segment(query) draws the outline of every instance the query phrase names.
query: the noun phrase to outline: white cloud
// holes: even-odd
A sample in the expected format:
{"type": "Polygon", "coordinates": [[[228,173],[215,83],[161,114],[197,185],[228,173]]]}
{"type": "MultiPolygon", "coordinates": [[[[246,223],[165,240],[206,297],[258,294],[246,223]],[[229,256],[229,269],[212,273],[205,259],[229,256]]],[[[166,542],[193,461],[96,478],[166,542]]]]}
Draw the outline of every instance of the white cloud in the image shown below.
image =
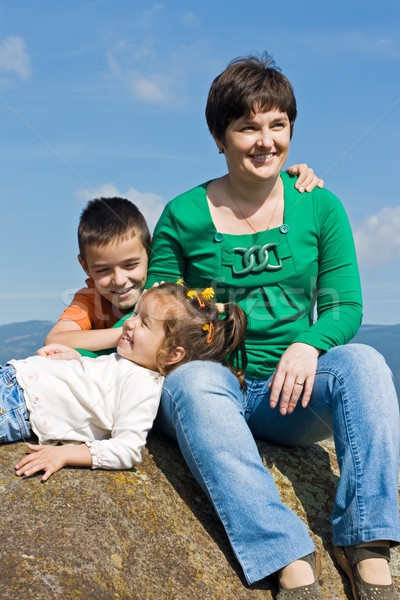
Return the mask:
{"type": "Polygon", "coordinates": [[[163,10],[165,7],[165,5],[160,3],[153,5],[150,9],[144,12],[142,16],[142,19],[148,19],[152,17],[156,13],[163,10]]]}
{"type": "Polygon", "coordinates": [[[28,79],[31,74],[31,69],[30,58],[26,50],[26,46],[24,41],[21,37],[15,36],[10,36],[3,41],[0,45],[0,71],[16,72],[22,79],[28,79]]]}
{"type": "Polygon", "coordinates": [[[384,207],[380,212],[367,218],[363,223],[353,228],[359,265],[363,267],[373,267],[386,264],[400,257],[400,207],[384,207]]]}
{"type": "Polygon", "coordinates": [[[113,197],[115,196],[127,198],[137,206],[144,216],[151,232],[153,231],[158,220],[165,205],[164,199],[160,196],[151,192],[140,192],[131,186],[126,192],[122,192],[116,188],[113,183],[106,183],[101,186],[97,187],[93,190],[83,189],[78,190],[76,194],[77,198],[85,202],[96,197],[113,197]]]}
{"type": "Polygon", "coordinates": [[[199,20],[195,13],[194,13],[190,11],[186,13],[185,13],[182,18],[182,22],[188,25],[192,25],[199,21],[199,20]]]}
{"type": "Polygon", "coordinates": [[[111,75],[127,88],[135,99],[141,102],[156,104],[163,104],[171,102],[176,98],[173,92],[174,82],[170,72],[168,76],[159,73],[143,75],[137,68],[136,63],[147,57],[151,52],[152,42],[137,46],[121,40],[107,55],[107,61],[111,75]]]}
{"type": "Polygon", "coordinates": [[[146,102],[150,102],[156,104],[161,104],[171,99],[171,92],[168,88],[168,82],[165,78],[158,76],[153,78],[145,77],[138,72],[132,71],[129,75],[128,84],[134,97],[138,100],[146,102]]]}

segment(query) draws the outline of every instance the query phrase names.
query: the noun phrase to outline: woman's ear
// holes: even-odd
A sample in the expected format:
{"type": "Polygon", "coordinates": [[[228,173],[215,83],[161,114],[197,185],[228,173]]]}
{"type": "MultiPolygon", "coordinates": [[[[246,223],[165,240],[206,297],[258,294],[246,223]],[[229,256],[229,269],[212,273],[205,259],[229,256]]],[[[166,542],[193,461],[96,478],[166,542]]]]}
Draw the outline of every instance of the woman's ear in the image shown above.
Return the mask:
{"type": "Polygon", "coordinates": [[[213,138],[217,146],[219,153],[220,154],[224,154],[224,148],[223,141],[215,137],[217,136],[213,135],[213,138]]]}
{"type": "Polygon", "coordinates": [[[180,362],[184,359],[185,355],[185,350],[183,347],[179,346],[174,349],[165,362],[165,366],[176,364],[180,362]]]}

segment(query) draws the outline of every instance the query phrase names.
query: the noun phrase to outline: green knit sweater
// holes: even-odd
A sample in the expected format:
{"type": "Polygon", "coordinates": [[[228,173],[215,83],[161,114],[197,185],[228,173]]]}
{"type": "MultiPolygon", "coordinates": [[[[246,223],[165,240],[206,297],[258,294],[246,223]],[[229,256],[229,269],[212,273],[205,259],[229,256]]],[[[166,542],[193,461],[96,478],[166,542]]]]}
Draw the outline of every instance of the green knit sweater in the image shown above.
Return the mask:
{"type": "Polygon", "coordinates": [[[270,375],[285,349],[293,342],[303,342],[325,351],[334,346],[344,344],[354,336],[361,322],[362,310],[360,283],[352,234],[345,210],[336,196],[324,189],[315,188],[311,193],[300,194],[294,187],[295,179],[286,173],[281,173],[284,186],[284,225],[271,230],[245,235],[229,235],[216,230],[211,217],[206,196],[207,182],[179,196],[167,204],[154,232],[149,270],[146,288],[161,280],[176,281],[181,278],[191,287],[202,288],[210,286],[215,287],[217,300],[221,302],[234,301],[241,305],[248,317],[248,328],[246,342],[249,364],[246,374],[250,377],[264,378],[270,375]]]}

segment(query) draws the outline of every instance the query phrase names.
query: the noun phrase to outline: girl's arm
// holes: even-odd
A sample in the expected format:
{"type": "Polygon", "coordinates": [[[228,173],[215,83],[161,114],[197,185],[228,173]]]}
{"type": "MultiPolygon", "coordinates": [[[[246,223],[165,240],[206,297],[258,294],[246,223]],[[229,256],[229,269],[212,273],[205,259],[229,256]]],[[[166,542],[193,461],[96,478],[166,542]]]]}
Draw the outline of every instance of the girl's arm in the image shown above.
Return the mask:
{"type": "Polygon", "coordinates": [[[66,466],[73,466],[92,467],[92,458],[89,447],[84,444],[68,444],[59,446],[45,445],[36,445],[27,443],[27,446],[32,452],[19,461],[16,466],[16,475],[19,476],[23,475],[30,476],[40,471],[45,471],[41,481],[46,481],[54,473],[66,466]]]}
{"type": "Polygon", "coordinates": [[[161,394],[163,376],[155,377],[149,370],[140,368],[140,372],[135,371],[126,377],[124,388],[115,415],[115,419],[110,439],[96,440],[90,443],[90,447],[85,444],[67,444],[58,446],[26,444],[31,452],[16,464],[16,476],[30,476],[40,471],[45,471],[41,481],[46,481],[51,475],[66,466],[73,466],[112,469],[128,469],[140,463],[142,449],[146,441],[147,434],[151,427],[156,416],[161,394]]]}

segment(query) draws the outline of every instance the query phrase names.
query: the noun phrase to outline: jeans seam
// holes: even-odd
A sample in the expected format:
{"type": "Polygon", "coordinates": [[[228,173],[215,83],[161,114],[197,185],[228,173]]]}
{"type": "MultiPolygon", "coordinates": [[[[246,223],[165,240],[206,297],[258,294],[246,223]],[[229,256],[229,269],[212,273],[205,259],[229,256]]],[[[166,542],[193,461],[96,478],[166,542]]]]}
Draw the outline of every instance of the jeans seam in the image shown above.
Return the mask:
{"type": "Polygon", "coordinates": [[[23,416],[22,412],[24,409],[19,408],[14,410],[14,414],[18,422],[20,428],[20,432],[22,441],[26,441],[31,435],[31,433],[28,428],[26,422],[25,418],[23,416]]]}
{"type": "Polygon", "coordinates": [[[358,519],[359,527],[359,533],[363,528],[363,524],[365,521],[365,508],[359,482],[362,475],[360,465],[360,459],[357,452],[357,446],[353,441],[354,436],[351,425],[351,420],[349,417],[348,402],[348,398],[345,392],[345,384],[339,375],[332,370],[318,370],[316,374],[323,373],[331,375],[339,382],[340,392],[342,399],[343,414],[348,440],[348,447],[350,448],[355,475],[355,493],[357,500],[358,519]]]}
{"type": "Polygon", "coordinates": [[[164,390],[168,395],[170,399],[170,405],[174,406],[181,428],[187,446],[190,450],[191,455],[208,493],[208,497],[212,504],[214,509],[222,523],[232,546],[232,548],[240,563],[247,579],[250,580],[247,564],[237,546],[237,540],[228,529],[226,525],[227,521],[224,511],[219,509],[213,498],[212,493],[214,487],[208,483],[206,481],[197,459],[193,451],[188,442],[186,431],[180,418],[179,410],[168,389],[164,388],[164,390]]]}

